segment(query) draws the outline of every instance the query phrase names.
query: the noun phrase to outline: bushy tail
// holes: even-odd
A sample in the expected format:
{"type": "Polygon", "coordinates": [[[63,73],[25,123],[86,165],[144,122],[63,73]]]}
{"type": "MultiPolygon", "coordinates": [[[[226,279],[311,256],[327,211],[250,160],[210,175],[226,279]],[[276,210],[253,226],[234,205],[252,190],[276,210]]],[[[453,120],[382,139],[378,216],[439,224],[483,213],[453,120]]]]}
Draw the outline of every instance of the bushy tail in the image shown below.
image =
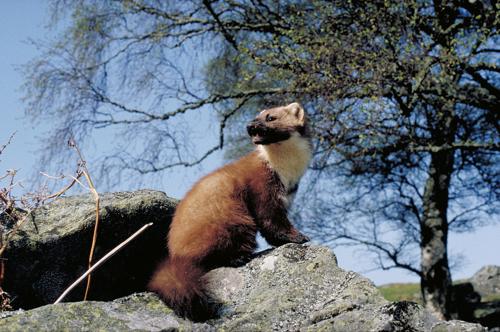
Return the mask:
{"type": "Polygon", "coordinates": [[[205,290],[202,277],[206,272],[201,268],[194,265],[192,261],[176,258],[169,258],[160,264],[148,285],[148,289],[159,294],[168,306],[172,308],[177,315],[188,318],[194,321],[203,321],[215,317],[217,310],[217,305],[211,301],[205,290]]]}

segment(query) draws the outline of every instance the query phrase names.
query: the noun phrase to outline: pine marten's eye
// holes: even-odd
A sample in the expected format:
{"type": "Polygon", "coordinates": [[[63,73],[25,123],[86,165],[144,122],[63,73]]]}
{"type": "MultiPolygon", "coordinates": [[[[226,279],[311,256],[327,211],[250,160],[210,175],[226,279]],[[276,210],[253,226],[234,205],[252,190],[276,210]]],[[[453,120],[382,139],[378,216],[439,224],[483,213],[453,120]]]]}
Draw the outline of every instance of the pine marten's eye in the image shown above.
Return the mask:
{"type": "Polygon", "coordinates": [[[265,122],[270,122],[275,120],[277,118],[275,117],[274,117],[269,114],[267,114],[265,120],[267,121],[265,122]]]}

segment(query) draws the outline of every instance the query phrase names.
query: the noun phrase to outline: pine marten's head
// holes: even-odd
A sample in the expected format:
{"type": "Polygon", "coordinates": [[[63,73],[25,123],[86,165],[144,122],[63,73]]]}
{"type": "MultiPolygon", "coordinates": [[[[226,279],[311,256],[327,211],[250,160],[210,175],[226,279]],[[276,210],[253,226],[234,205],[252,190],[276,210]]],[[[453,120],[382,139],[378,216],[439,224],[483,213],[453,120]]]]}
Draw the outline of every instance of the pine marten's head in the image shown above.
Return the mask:
{"type": "Polygon", "coordinates": [[[286,106],[267,109],[260,112],[255,119],[248,124],[247,129],[248,133],[252,138],[253,144],[263,145],[267,145],[284,141],[289,139],[293,136],[308,137],[307,122],[305,112],[299,103],[293,103],[286,106]]]}

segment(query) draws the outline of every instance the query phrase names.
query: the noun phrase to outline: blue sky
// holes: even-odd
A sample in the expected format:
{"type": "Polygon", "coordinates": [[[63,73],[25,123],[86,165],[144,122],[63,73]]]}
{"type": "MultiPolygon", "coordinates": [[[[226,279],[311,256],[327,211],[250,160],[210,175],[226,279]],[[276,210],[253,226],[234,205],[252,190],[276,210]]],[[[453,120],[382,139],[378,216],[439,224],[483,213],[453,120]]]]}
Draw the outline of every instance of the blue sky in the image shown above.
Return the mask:
{"type": "MultiPolygon", "coordinates": [[[[44,27],[49,19],[45,1],[37,0],[2,0],[0,4],[0,44],[2,48],[0,55],[0,145],[5,143],[12,132],[16,131],[14,141],[0,157],[0,175],[7,169],[18,169],[18,179],[27,183],[32,175],[37,161],[37,152],[41,147],[40,142],[45,131],[50,130],[50,123],[39,122],[35,123],[29,122],[23,115],[24,106],[21,100],[23,77],[18,69],[38,54],[36,48],[28,42],[28,38],[39,39],[51,35],[44,27]]],[[[500,222],[495,226],[483,227],[472,233],[450,235],[449,246],[451,256],[462,255],[464,259],[459,259],[460,269],[453,270],[453,279],[461,279],[470,276],[482,266],[488,264],[500,265],[500,222]]],[[[370,271],[371,263],[363,251],[354,251],[350,248],[338,248],[334,251],[338,257],[339,265],[343,268],[363,273],[377,284],[383,284],[391,282],[413,282],[418,281],[416,277],[400,270],[380,271],[370,271]]],[[[187,191],[192,183],[202,175],[223,163],[220,152],[201,167],[190,169],[180,168],[156,181],[146,181],[143,186],[164,191],[171,196],[180,197],[187,191]]],[[[84,153],[89,160],[100,153],[98,146],[91,146],[84,153]]],[[[132,190],[137,189],[133,184],[126,184],[119,190],[132,190]]]]}

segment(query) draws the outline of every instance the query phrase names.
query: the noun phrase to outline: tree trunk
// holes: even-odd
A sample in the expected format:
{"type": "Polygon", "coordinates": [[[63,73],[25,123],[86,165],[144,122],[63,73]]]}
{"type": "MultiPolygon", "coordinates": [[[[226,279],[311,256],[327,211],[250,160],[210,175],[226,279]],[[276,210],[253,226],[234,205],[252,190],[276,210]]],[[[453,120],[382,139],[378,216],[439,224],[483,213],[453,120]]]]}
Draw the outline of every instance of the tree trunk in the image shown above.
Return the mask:
{"type": "Polygon", "coordinates": [[[451,278],[448,262],[447,251],[448,222],[447,215],[450,179],[453,168],[453,151],[451,149],[432,153],[429,168],[429,176],[426,182],[424,194],[424,213],[421,228],[421,289],[424,303],[426,307],[440,318],[445,319],[449,318],[449,309],[451,278]]]}

